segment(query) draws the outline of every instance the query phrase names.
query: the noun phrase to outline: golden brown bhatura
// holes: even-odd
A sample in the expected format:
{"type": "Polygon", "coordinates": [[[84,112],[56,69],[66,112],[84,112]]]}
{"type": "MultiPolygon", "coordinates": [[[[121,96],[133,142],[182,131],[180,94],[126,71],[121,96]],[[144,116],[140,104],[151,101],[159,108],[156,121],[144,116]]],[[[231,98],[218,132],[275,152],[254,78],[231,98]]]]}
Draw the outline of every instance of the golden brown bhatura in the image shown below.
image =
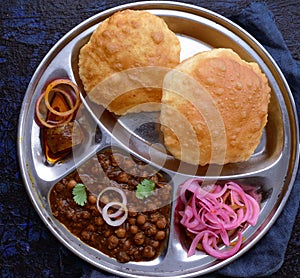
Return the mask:
{"type": "Polygon", "coordinates": [[[266,77],[256,63],[243,61],[233,50],[220,48],[199,53],[187,59],[166,75],[163,88],[161,119],[164,142],[169,152],[178,159],[193,164],[205,165],[213,163],[218,164],[234,163],[248,160],[259,144],[263,129],[267,123],[268,107],[270,96],[270,88],[266,77]],[[188,125],[189,131],[185,131],[188,125]],[[180,117],[175,116],[180,113],[180,117]]]}
{"type": "Polygon", "coordinates": [[[79,74],[85,89],[91,100],[98,104],[104,105],[110,111],[120,115],[125,114],[130,110],[130,112],[137,112],[148,110],[159,109],[162,93],[162,81],[167,69],[172,68],[178,65],[180,61],[180,44],[178,39],[174,33],[170,30],[163,19],[146,11],[130,10],[123,10],[116,13],[102,22],[93,33],[88,43],[82,47],[79,57],[79,74]],[[108,79],[111,78],[118,81],[115,90],[113,88],[107,89],[106,85],[110,83],[115,83],[108,79]],[[145,83],[145,79],[151,78],[151,74],[149,74],[149,68],[152,70],[155,80],[145,83]],[[146,68],[146,77],[141,77],[143,68],[146,68]],[[126,71],[130,73],[124,77],[124,75],[116,76],[120,73],[126,71]],[[155,109],[150,106],[152,102],[158,104],[155,109]],[[101,82],[108,82],[101,90],[101,82]],[[159,76],[156,72],[155,67],[159,67],[159,76]],[[140,105],[145,103],[150,105],[140,105]],[[165,70],[161,70],[162,66],[165,70]]]}

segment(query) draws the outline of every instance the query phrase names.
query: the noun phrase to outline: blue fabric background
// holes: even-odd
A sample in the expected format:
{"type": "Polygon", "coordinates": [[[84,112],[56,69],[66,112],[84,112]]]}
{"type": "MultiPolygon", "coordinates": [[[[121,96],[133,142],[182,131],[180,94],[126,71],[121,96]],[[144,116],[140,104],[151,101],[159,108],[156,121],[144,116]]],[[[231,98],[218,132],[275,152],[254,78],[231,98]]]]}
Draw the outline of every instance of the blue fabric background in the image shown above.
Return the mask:
{"type": "MultiPolygon", "coordinates": [[[[0,87],[1,91],[0,104],[1,109],[0,128],[0,277],[115,277],[96,270],[91,266],[74,255],[56,240],[41,221],[30,203],[22,184],[19,172],[16,149],[17,128],[19,112],[26,89],[35,70],[43,57],[50,49],[65,33],[85,19],[105,9],[128,1],[76,1],[43,1],[12,0],[1,2],[0,49],[0,87]]],[[[281,215],[265,237],[245,255],[217,272],[208,277],[249,277],[253,276],[292,277],[299,277],[300,269],[300,241],[299,230],[291,236],[292,229],[299,206],[300,195],[299,172],[298,177],[290,197],[281,215]],[[286,260],[284,269],[276,272],[283,264],[287,247],[289,245],[288,254],[294,255],[286,260]]],[[[202,4],[220,13],[225,14],[253,35],[271,54],[282,70],[289,84],[298,107],[298,115],[300,104],[300,62],[293,59],[273,19],[273,15],[265,4],[255,3],[244,9],[240,9],[252,1],[214,1],[210,3],[203,1],[187,1],[193,4],[202,4]]],[[[293,6],[298,9],[300,17],[299,4],[293,6]]]]}

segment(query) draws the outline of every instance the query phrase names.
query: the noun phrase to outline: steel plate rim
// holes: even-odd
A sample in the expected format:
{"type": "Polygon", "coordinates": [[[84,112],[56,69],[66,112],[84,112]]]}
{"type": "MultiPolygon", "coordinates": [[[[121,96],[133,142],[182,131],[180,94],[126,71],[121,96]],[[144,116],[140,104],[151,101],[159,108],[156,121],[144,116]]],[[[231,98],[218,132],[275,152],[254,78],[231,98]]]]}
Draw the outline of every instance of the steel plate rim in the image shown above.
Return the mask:
{"type": "MultiPolygon", "coordinates": [[[[102,17],[105,17],[117,11],[127,8],[137,8],[142,9],[147,6],[151,5],[156,7],[156,9],[168,9],[168,6],[179,8],[183,8],[205,13],[216,17],[237,29],[241,32],[257,46],[271,62],[282,81],[286,89],[294,119],[294,124],[295,128],[294,133],[296,143],[294,147],[295,158],[292,173],[290,173],[290,179],[286,194],[282,198],[277,207],[270,221],[255,238],[251,243],[234,256],[217,264],[213,265],[206,269],[193,272],[181,275],[169,276],[170,277],[192,277],[209,273],[225,266],[245,253],[262,238],[275,222],[282,211],[287,201],[295,181],[299,165],[299,128],[296,107],[293,97],[288,84],[284,76],[279,67],[272,57],[268,52],[254,37],[239,26],[225,17],[217,13],[195,5],[171,1],[144,1],[140,2],[130,3],[114,7],[100,12],[82,22],[65,34],[50,50],[45,56],[40,63],[32,77],[28,87],[21,107],[18,124],[17,147],[17,153],[21,170],[21,175],[24,182],[27,193],[35,209],[47,227],[65,247],[66,245],[65,239],[56,230],[54,226],[50,225],[45,213],[28,186],[31,182],[30,177],[24,170],[26,170],[26,161],[24,161],[24,151],[22,147],[23,137],[23,126],[26,119],[27,108],[30,103],[30,93],[36,82],[44,65],[54,54],[65,41],[72,38],[74,32],[81,29],[102,17]],[[162,4],[166,7],[161,7],[162,4]]],[[[112,269],[104,265],[100,266],[92,260],[82,254],[72,246],[68,244],[67,247],[76,255],[95,266],[105,271],[126,277],[140,277],[140,273],[136,275],[131,273],[127,273],[117,269],[112,269]]],[[[154,277],[152,276],[142,276],[145,277],[154,277]]]]}

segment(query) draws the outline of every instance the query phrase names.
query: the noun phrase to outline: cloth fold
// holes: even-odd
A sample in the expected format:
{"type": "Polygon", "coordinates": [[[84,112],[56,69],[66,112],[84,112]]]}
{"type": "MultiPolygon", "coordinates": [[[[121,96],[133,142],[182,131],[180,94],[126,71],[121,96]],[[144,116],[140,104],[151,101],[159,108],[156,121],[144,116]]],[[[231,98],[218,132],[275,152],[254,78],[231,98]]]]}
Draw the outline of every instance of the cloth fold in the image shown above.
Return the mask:
{"type": "MultiPolygon", "coordinates": [[[[284,256],[291,234],[294,222],[299,208],[300,196],[300,177],[299,170],[294,185],[287,202],[281,214],[275,223],[265,236],[248,252],[240,258],[217,272],[230,277],[262,277],[270,275],[276,272],[282,265],[284,261],[284,256]]],[[[266,4],[260,3],[253,3],[236,15],[229,18],[238,24],[258,40],[272,56],[280,68],[286,78],[294,97],[297,106],[299,107],[300,103],[299,95],[300,93],[300,64],[293,59],[290,52],[287,47],[282,36],[275,23],[273,18],[273,14],[269,11],[266,4]]]]}
{"type": "MultiPolygon", "coordinates": [[[[272,227],[260,241],[244,255],[216,272],[205,276],[210,278],[217,277],[266,277],[276,272],[282,265],[284,260],[284,256],[291,234],[296,215],[299,208],[300,196],[300,177],[299,172],[289,198],[282,212],[272,227]]],[[[255,2],[237,14],[234,14],[228,18],[236,23],[247,31],[261,43],[271,55],[277,63],[288,81],[296,103],[300,108],[300,64],[293,59],[285,43],[283,38],[274,21],[273,15],[268,9],[267,5],[263,3],[255,2]]],[[[91,278],[107,277],[111,278],[115,276],[105,273],[85,265],[82,278],[92,277],[91,278]]]]}

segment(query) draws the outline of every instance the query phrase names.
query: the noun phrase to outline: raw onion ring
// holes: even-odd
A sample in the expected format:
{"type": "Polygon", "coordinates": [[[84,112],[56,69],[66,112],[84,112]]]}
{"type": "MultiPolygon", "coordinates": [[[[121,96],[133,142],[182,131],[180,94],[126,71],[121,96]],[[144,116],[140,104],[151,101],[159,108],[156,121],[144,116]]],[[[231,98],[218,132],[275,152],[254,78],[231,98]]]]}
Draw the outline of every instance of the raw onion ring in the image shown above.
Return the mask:
{"type": "MultiPolygon", "coordinates": [[[[74,115],[69,115],[69,117],[65,117],[65,116],[59,121],[55,123],[51,124],[42,118],[40,111],[40,105],[42,100],[45,96],[45,92],[43,92],[39,97],[37,100],[36,105],[36,115],[40,123],[44,126],[50,128],[58,127],[68,123],[72,120],[73,116],[74,115]]],[[[73,107],[73,104],[68,94],[62,90],[59,90],[59,92],[63,94],[66,98],[67,97],[70,102],[70,103],[73,107]]],[[[56,88],[55,90],[57,90],[56,88]]]]}
{"type": "Polygon", "coordinates": [[[118,202],[110,202],[104,206],[102,210],[102,214],[103,218],[108,225],[114,226],[118,226],[124,223],[128,216],[128,211],[127,206],[122,203],[118,202]],[[114,215],[117,213],[109,214],[108,213],[108,209],[113,206],[114,206],[116,205],[120,206],[119,210],[116,212],[121,212],[121,214],[118,213],[118,216],[114,215]],[[112,218],[115,218],[121,215],[123,212],[124,214],[122,217],[115,220],[112,220],[112,218]]]}
{"type": "MultiPolygon", "coordinates": [[[[127,198],[124,192],[120,188],[114,187],[106,187],[98,194],[97,201],[96,206],[97,204],[97,208],[99,211],[103,216],[104,220],[110,225],[112,225],[107,222],[109,222],[113,221],[111,220],[106,221],[109,218],[116,218],[122,215],[123,211],[125,211],[126,217],[122,223],[125,221],[128,215],[127,204],[127,198]],[[107,191],[114,191],[118,193],[122,198],[122,203],[118,202],[110,202],[106,204],[102,209],[100,206],[100,202],[101,196],[107,191]],[[115,204],[120,206],[120,209],[113,213],[108,216],[107,215],[107,211],[108,207],[110,207],[115,204]],[[106,212],[104,212],[104,208],[106,208],[106,212]],[[122,210],[125,206],[126,210],[124,209],[122,210]]],[[[124,215],[123,217],[120,219],[123,219],[124,215]]]]}
{"type": "Polygon", "coordinates": [[[48,108],[50,112],[58,116],[65,117],[74,114],[74,113],[77,109],[79,107],[80,101],[80,93],[78,88],[71,80],[65,79],[57,79],[48,84],[48,85],[46,88],[45,94],[44,99],[45,97],[45,104],[47,108],[48,108]],[[51,107],[49,100],[49,93],[57,86],[62,84],[69,85],[74,91],[76,95],[76,99],[75,103],[71,109],[67,111],[61,112],[56,110],[51,107]]]}

